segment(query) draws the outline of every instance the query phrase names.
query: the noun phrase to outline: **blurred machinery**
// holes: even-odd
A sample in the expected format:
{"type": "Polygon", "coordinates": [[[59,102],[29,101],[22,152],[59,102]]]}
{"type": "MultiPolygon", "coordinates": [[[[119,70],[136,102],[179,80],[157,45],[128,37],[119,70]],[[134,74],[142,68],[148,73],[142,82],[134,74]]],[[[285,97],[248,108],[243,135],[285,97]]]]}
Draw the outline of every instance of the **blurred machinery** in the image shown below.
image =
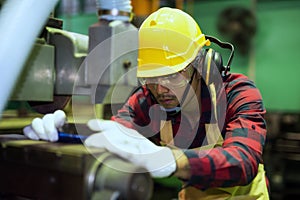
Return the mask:
{"type": "Polygon", "coordinates": [[[27,101],[37,112],[44,113],[52,112],[57,109],[63,109],[72,96],[74,81],[79,67],[87,55],[88,43],[88,36],[83,35],[62,30],[62,21],[54,18],[49,18],[48,22],[34,45],[16,85],[14,91],[11,96],[11,100],[18,101],[27,101]]]}
{"type": "Polygon", "coordinates": [[[106,100],[109,104],[110,98],[108,92],[113,86],[117,84],[121,87],[123,91],[113,103],[124,102],[130,92],[137,84],[134,71],[137,64],[138,32],[136,28],[130,22],[131,12],[130,1],[127,1],[124,6],[121,1],[109,4],[104,1],[97,1],[97,5],[99,22],[91,26],[89,30],[89,36],[62,30],[62,21],[51,17],[33,48],[10,100],[21,101],[27,101],[36,110],[41,113],[48,113],[58,109],[63,109],[72,95],[81,95],[90,96],[91,103],[102,103],[106,100]],[[123,7],[119,8],[118,2],[123,7]]]}
{"type": "Polygon", "coordinates": [[[300,183],[299,166],[300,168],[300,115],[297,113],[274,113],[271,112],[267,114],[266,119],[268,126],[268,138],[265,150],[264,151],[264,159],[266,163],[266,171],[270,181],[271,191],[271,197],[273,200],[298,199],[300,195],[299,187],[300,183]]]}
{"type": "Polygon", "coordinates": [[[0,135],[0,174],[1,178],[0,183],[0,199],[51,199],[64,200],[66,199],[109,200],[135,199],[140,200],[149,199],[152,195],[153,183],[150,175],[145,170],[126,161],[102,149],[88,149],[80,144],[51,143],[42,141],[27,140],[19,135],[14,135],[10,134],[9,136],[0,135]]]}

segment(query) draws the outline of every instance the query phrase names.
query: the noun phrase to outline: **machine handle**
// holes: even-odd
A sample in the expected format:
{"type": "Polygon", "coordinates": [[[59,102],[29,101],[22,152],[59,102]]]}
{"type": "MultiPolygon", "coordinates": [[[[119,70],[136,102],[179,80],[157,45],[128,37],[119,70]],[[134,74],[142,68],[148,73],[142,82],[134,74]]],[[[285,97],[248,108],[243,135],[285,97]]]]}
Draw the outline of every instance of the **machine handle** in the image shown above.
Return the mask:
{"type": "Polygon", "coordinates": [[[84,141],[88,136],[81,135],[68,133],[64,132],[60,132],[59,130],[58,135],[58,142],[67,143],[80,144],[84,142],[84,141]]]}

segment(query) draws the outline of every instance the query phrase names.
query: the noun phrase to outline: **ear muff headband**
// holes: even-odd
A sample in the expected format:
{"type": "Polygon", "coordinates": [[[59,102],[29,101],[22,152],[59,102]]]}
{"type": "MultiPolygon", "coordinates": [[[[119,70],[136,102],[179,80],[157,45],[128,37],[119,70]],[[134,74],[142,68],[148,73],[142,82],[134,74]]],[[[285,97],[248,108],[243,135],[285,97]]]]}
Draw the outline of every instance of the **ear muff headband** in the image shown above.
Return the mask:
{"type": "Polygon", "coordinates": [[[207,68],[206,72],[207,71],[205,79],[206,84],[207,83],[209,82],[210,72],[211,63],[212,57],[212,51],[214,50],[210,49],[209,49],[206,55],[206,64],[205,64],[207,68]]]}
{"type": "Polygon", "coordinates": [[[205,37],[222,48],[229,49],[231,52],[228,60],[226,66],[224,66],[224,74],[226,74],[229,70],[230,72],[230,67],[234,54],[234,47],[231,43],[225,42],[223,42],[216,38],[212,36],[206,35],[205,36],[205,37]]]}

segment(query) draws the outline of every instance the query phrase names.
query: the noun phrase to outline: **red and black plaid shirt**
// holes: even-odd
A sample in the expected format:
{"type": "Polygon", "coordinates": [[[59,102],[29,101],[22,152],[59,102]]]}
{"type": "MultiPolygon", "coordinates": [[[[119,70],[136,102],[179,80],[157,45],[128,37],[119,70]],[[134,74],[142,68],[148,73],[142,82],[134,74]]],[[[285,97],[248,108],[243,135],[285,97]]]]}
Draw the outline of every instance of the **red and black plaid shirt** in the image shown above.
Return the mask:
{"type": "Polygon", "coordinates": [[[180,112],[174,115],[166,116],[162,112],[160,107],[149,91],[144,86],[131,95],[126,103],[112,119],[119,122],[128,127],[136,129],[147,138],[159,145],[160,137],[159,131],[160,127],[160,120],[166,117],[172,121],[175,145],[181,148],[188,149],[184,152],[188,157],[192,175],[189,184],[201,189],[213,187],[228,187],[240,185],[245,185],[251,182],[257,173],[259,163],[262,163],[262,155],[266,137],[266,123],[264,119],[265,110],[259,90],[255,87],[254,83],[245,76],[240,74],[230,74],[224,79],[221,87],[225,93],[224,97],[226,102],[221,102],[219,97],[217,100],[217,108],[219,128],[224,139],[223,147],[217,147],[210,150],[198,150],[192,149],[202,146],[205,142],[205,124],[215,120],[211,118],[211,102],[209,92],[204,82],[201,89],[201,115],[197,130],[191,128],[188,121],[180,112]],[[223,109],[226,113],[219,112],[223,109]]]}

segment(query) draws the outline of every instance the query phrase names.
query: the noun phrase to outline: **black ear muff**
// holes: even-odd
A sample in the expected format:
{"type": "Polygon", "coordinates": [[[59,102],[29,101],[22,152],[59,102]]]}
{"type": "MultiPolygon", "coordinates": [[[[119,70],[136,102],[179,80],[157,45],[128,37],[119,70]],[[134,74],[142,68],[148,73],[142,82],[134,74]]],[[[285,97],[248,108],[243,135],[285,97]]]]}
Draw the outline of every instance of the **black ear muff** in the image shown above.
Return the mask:
{"type": "Polygon", "coordinates": [[[206,58],[204,59],[208,60],[205,62],[209,62],[209,57],[211,57],[210,61],[211,63],[211,65],[215,65],[220,73],[225,70],[225,66],[224,68],[223,63],[222,57],[220,53],[212,49],[208,49],[207,51],[206,58]]]}
{"type": "Polygon", "coordinates": [[[210,77],[216,75],[222,74],[222,73],[225,69],[224,65],[223,67],[223,62],[221,54],[213,49],[209,48],[211,49],[201,49],[201,58],[202,56],[201,63],[202,69],[201,71],[202,77],[207,84],[210,82],[210,77]]]}

